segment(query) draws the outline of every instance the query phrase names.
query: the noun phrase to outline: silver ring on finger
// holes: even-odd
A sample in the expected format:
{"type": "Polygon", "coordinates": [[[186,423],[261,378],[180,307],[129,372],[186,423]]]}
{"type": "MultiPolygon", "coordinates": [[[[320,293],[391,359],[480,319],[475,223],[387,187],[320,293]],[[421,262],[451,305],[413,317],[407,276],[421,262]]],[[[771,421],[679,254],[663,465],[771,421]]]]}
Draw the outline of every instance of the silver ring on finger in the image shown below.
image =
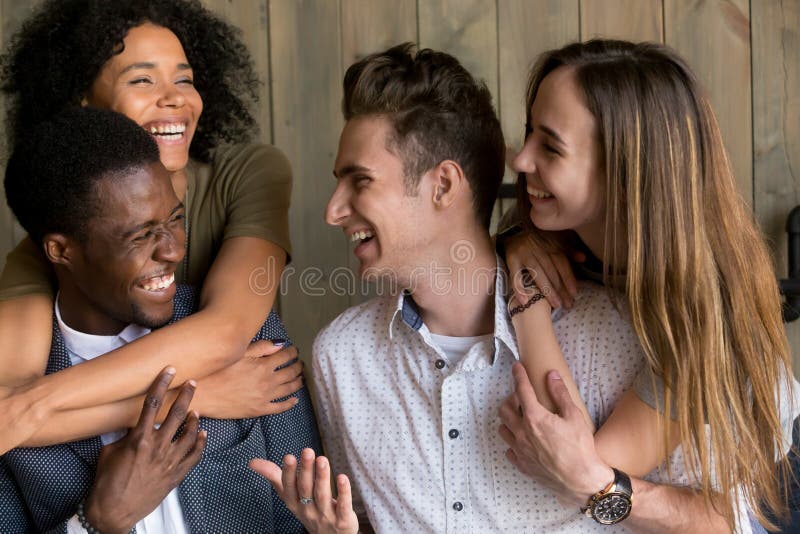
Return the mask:
{"type": "Polygon", "coordinates": [[[313,497],[301,497],[300,496],[299,501],[302,505],[305,505],[312,504],[314,501],[313,497]]]}

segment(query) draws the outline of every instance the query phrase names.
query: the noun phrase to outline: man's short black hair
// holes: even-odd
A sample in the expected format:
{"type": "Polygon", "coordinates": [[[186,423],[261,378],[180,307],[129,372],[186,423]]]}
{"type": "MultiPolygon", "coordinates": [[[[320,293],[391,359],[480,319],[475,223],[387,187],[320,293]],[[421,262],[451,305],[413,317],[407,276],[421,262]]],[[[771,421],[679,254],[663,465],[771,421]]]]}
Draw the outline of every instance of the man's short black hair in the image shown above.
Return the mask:
{"type": "Polygon", "coordinates": [[[96,194],[96,185],[101,179],[127,177],[134,171],[160,161],[157,144],[147,132],[130,119],[116,112],[89,108],[70,108],[35,126],[19,139],[8,163],[4,180],[7,203],[21,224],[35,242],[41,243],[47,233],[61,233],[84,241],[89,220],[99,212],[99,200],[96,194]]]}

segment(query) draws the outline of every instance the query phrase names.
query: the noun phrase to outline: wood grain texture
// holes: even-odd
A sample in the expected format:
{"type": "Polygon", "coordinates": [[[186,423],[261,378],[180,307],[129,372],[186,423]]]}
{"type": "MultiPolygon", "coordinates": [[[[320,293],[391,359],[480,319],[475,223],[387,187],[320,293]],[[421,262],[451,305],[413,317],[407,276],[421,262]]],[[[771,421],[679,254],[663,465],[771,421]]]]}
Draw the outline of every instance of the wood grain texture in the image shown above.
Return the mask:
{"type": "Polygon", "coordinates": [[[662,0],[581,0],[581,39],[586,40],[596,37],[622,39],[636,42],[643,41],[663,42],[663,22],[662,17],[663,7],[662,0]]]}
{"type": "Polygon", "coordinates": [[[497,6],[495,0],[424,0],[419,3],[419,46],[446,52],[453,55],[476,77],[484,80],[494,96],[498,95],[497,6]]]}
{"type": "Polygon", "coordinates": [[[708,92],[721,129],[727,151],[731,161],[740,192],[748,203],[752,203],[752,123],[749,0],[664,0],[664,14],[665,42],[677,50],[688,62],[708,92]]]}
{"type": "MultiPolygon", "coordinates": [[[[499,81],[498,105],[501,122],[507,146],[516,152],[524,144],[525,92],[530,70],[540,53],[579,39],[579,0],[504,0],[498,3],[499,81]]],[[[516,173],[507,167],[503,182],[512,183],[516,181],[516,173]]],[[[500,209],[504,212],[516,202],[508,199],[499,201],[500,209]]]]}
{"type": "MultiPolygon", "coordinates": [[[[786,217],[791,209],[800,204],[800,5],[796,1],[752,2],[753,98],[754,191],[756,217],[772,246],[778,277],[787,277],[787,239],[785,229],[786,217]]],[[[796,322],[786,325],[794,357],[795,375],[800,374],[800,323],[796,322]]]]}
{"type": "Polygon", "coordinates": [[[332,171],[340,131],[343,123],[340,112],[342,70],[340,45],[339,2],[330,0],[270,0],[270,49],[273,75],[272,80],[273,115],[275,144],[283,150],[292,163],[294,178],[293,198],[290,213],[290,227],[293,246],[293,259],[284,276],[282,311],[287,328],[302,354],[309,356],[316,332],[349,306],[348,295],[336,295],[329,287],[331,273],[347,265],[348,249],[342,237],[341,230],[328,227],[323,220],[325,207],[334,186],[332,171]]]}
{"type": "Polygon", "coordinates": [[[259,88],[257,108],[253,110],[259,126],[259,139],[266,143],[272,143],[272,137],[270,83],[269,77],[270,73],[268,0],[252,0],[236,2],[232,0],[204,0],[204,4],[216,13],[241,30],[242,38],[250,53],[261,84],[259,88]]]}
{"type": "Polygon", "coordinates": [[[342,52],[342,63],[345,70],[350,65],[368,54],[379,51],[403,42],[417,42],[417,13],[416,0],[341,0],[342,52]]]}

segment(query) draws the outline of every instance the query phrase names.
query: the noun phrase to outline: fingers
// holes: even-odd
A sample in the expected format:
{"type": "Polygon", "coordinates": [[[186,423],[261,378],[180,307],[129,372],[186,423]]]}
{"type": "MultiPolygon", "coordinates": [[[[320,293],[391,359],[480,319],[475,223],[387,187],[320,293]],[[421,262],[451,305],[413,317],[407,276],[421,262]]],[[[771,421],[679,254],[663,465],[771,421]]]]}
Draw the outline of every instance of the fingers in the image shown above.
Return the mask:
{"type": "MultiPolygon", "coordinates": [[[[290,365],[274,371],[275,378],[277,379],[279,384],[289,383],[302,375],[303,369],[303,364],[299,360],[290,365]]],[[[270,366],[274,365],[270,362],[270,366]]]]}
{"type": "Polygon", "coordinates": [[[205,429],[198,432],[194,430],[195,439],[193,441],[192,446],[187,452],[183,458],[181,463],[179,480],[182,481],[193,467],[198,464],[202,457],[203,451],[207,441],[207,432],[205,429]]]}
{"type": "Polygon", "coordinates": [[[574,403],[564,382],[557,371],[550,371],[547,376],[547,384],[550,395],[557,408],[558,412],[562,417],[567,418],[573,417],[575,413],[579,411],[578,407],[574,403]]]}
{"type": "Polygon", "coordinates": [[[288,506],[296,506],[299,500],[297,485],[297,460],[293,455],[289,454],[284,457],[283,466],[281,476],[282,485],[284,489],[284,493],[281,497],[288,506]]]}
{"type": "Polygon", "coordinates": [[[296,347],[290,346],[292,347],[287,347],[274,354],[264,358],[265,364],[269,365],[270,370],[274,371],[282,368],[297,358],[298,354],[296,347]]]}
{"type": "Polygon", "coordinates": [[[506,424],[501,424],[498,429],[498,432],[503,441],[511,447],[515,446],[516,442],[516,439],[514,434],[506,424]]]}
{"type": "Polygon", "coordinates": [[[333,511],[332,507],[331,480],[330,466],[327,457],[321,456],[316,459],[313,495],[317,508],[324,516],[332,515],[333,511]]]}
{"type": "Polygon", "coordinates": [[[535,281],[537,286],[542,290],[551,306],[555,308],[559,307],[563,304],[565,294],[568,298],[570,296],[565,292],[559,272],[553,260],[554,255],[541,251],[537,251],[534,256],[537,263],[535,271],[535,281]]]}
{"type": "Polygon", "coordinates": [[[186,418],[186,422],[182,434],[172,445],[172,451],[179,459],[183,458],[193,447],[198,437],[199,417],[198,413],[192,410],[186,418]]]}
{"type": "Polygon", "coordinates": [[[354,514],[352,502],[352,492],[350,483],[348,478],[345,474],[341,474],[336,477],[337,492],[336,513],[337,524],[346,523],[351,517],[354,514]]]}
{"type": "Polygon", "coordinates": [[[175,368],[170,366],[161,371],[148,389],[145,398],[141,414],[134,431],[139,432],[152,430],[159,410],[163,402],[165,395],[176,372],[175,368]]]}
{"type": "Polygon", "coordinates": [[[274,401],[266,403],[261,411],[262,413],[259,415],[272,415],[282,413],[289,410],[295,406],[299,402],[296,397],[291,397],[287,399],[282,401],[274,401]]]}
{"type": "MultiPolygon", "coordinates": [[[[286,501],[284,494],[284,487],[282,479],[283,472],[281,468],[273,462],[259,458],[255,458],[250,461],[248,465],[250,469],[254,471],[269,481],[282,500],[286,501]]],[[[286,459],[284,459],[284,464],[286,464],[286,459]]]]}
{"type": "Polygon", "coordinates": [[[185,421],[191,401],[193,397],[196,386],[195,380],[188,380],[181,388],[176,398],[173,402],[167,415],[161,426],[157,432],[164,435],[166,440],[171,440],[180,426],[185,421]]]}
{"type": "Polygon", "coordinates": [[[302,450],[300,458],[300,468],[297,474],[297,492],[299,498],[310,498],[314,496],[314,481],[315,453],[311,448],[306,448],[302,450]]]}

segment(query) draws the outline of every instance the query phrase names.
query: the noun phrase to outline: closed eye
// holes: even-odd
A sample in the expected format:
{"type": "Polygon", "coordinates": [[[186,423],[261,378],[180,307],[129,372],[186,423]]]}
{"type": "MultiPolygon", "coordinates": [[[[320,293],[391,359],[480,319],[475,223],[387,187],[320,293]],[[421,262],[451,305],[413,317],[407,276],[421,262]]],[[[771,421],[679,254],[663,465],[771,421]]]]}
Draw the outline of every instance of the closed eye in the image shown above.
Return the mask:
{"type": "Polygon", "coordinates": [[[152,82],[149,78],[143,77],[139,77],[141,78],[135,78],[131,80],[130,80],[129,84],[134,85],[151,84],[152,82]]]}

